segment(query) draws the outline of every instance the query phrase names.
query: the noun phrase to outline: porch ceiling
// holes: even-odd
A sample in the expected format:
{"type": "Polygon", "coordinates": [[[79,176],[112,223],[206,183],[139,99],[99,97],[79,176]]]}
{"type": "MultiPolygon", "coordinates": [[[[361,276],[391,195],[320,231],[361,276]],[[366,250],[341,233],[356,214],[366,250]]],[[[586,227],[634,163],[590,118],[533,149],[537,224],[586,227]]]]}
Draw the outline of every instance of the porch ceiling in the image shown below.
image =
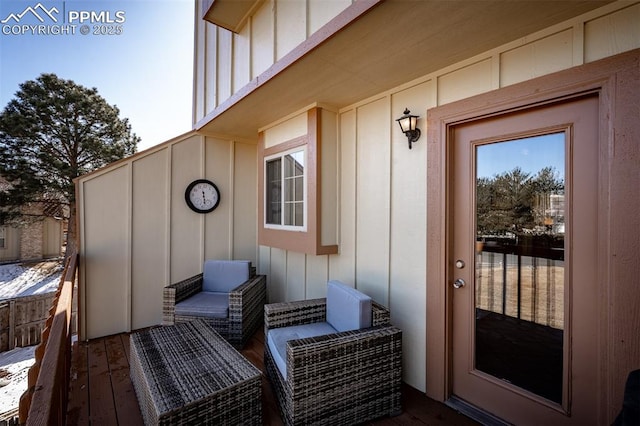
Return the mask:
{"type": "Polygon", "coordinates": [[[350,8],[359,8],[348,17],[339,16],[308,40],[299,48],[283,58],[196,124],[195,128],[205,133],[256,141],[258,129],[314,102],[324,103],[340,108],[392,88],[460,61],[604,5],[613,0],[592,1],[524,0],[460,0],[454,1],[432,0],[359,0],[350,8]]]}

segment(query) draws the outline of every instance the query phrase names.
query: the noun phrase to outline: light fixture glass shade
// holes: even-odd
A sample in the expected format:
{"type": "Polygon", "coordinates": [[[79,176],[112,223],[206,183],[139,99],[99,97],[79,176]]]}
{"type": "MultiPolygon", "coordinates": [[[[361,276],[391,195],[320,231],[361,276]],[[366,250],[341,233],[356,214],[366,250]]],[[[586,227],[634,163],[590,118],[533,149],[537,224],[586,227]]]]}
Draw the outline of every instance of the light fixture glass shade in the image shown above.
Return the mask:
{"type": "Polygon", "coordinates": [[[421,132],[417,127],[417,122],[418,116],[411,115],[409,110],[406,108],[404,109],[403,116],[396,120],[401,128],[402,132],[407,136],[410,150],[412,147],[412,143],[417,141],[419,139],[421,132]]]}
{"type": "Polygon", "coordinates": [[[396,120],[399,124],[403,133],[409,132],[411,131],[415,131],[417,124],[417,119],[418,117],[414,115],[410,115],[410,111],[406,108],[402,117],[396,120]]]}

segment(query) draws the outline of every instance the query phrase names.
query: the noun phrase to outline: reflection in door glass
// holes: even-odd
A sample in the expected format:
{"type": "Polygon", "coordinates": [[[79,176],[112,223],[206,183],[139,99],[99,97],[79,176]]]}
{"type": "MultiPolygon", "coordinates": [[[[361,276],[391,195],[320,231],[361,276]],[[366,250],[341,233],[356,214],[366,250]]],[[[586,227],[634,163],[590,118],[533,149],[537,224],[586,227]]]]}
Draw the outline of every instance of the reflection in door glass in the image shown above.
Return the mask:
{"type": "Polygon", "coordinates": [[[555,402],[562,403],[564,314],[565,150],[565,133],[556,133],[547,135],[476,146],[476,201],[475,354],[476,369],[555,402]]]}

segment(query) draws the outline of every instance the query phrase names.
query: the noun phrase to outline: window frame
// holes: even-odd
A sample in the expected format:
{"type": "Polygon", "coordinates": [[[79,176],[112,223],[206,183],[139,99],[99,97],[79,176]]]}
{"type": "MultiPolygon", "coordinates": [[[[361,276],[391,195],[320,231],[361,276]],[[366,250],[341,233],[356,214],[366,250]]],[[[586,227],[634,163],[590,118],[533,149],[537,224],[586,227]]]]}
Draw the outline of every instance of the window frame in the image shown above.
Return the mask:
{"type": "Polygon", "coordinates": [[[7,228],[3,226],[0,226],[0,249],[7,249],[7,228]]]}
{"type": "MultiPolygon", "coordinates": [[[[307,164],[309,164],[306,145],[302,145],[295,147],[263,157],[263,166],[264,190],[266,195],[267,190],[266,185],[268,184],[267,177],[268,170],[267,163],[276,159],[280,159],[281,176],[280,183],[281,181],[280,191],[281,189],[280,203],[281,207],[280,224],[270,223],[267,220],[269,202],[267,195],[263,196],[263,202],[264,212],[262,216],[263,224],[265,228],[289,231],[297,231],[306,232],[308,223],[307,214],[307,192],[308,194],[307,185],[308,176],[307,164]],[[301,202],[303,206],[303,210],[302,225],[290,225],[283,223],[285,220],[285,207],[287,203],[286,196],[286,179],[290,177],[285,176],[285,157],[290,154],[296,153],[302,151],[304,158],[304,166],[302,177],[303,193],[301,202]]],[[[293,201],[298,203],[298,200],[293,201]]]]}

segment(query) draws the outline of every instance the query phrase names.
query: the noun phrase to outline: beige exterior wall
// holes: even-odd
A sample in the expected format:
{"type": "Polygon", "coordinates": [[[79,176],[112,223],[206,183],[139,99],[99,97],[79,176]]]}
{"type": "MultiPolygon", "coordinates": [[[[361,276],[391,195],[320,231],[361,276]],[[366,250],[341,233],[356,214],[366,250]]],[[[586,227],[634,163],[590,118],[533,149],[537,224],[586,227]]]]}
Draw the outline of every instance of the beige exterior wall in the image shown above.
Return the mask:
{"type": "Polygon", "coordinates": [[[4,247],[0,247],[0,262],[16,261],[21,260],[36,260],[57,257],[62,255],[62,229],[63,223],[61,219],[56,219],[51,217],[47,217],[43,219],[18,228],[16,227],[2,227],[2,234],[5,240],[4,247]]]}
{"type": "MultiPolygon", "coordinates": [[[[199,272],[203,259],[211,256],[257,260],[260,273],[268,274],[269,300],[278,301],[323,297],[327,279],[340,279],[364,291],[391,309],[393,323],[404,331],[404,380],[415,388],[425,391],[426,323],[426,162],[425,114],[429,108],[640,47],[640,3],[619,2],[531,35],[338,110],[335,136],[337,143],[334,186],[339,194],[336,206],[339,254],[316,256],[256,245],[256,147],[251,145],[189,134],[79,180],[81,243],[82,250],[81,289],[85,337],[95,337],[159,323],[161,315],[161,293],[163,285],[199,272]],[[209,177],[221,188],[223,204],[213,213],[203,217],[189,211],[183,200],[184,189],[191,179],[209,177]],[[418,124],[423,134],[411,151],[395,120],[406,107],[419,116],[418,124]]],[[[350,1],[323,2],[319,0],[300,2],[269,0],[237,35],[197,19],[194,123],[275,62],[298,43],[350,5],[350,1]],[[304,19],[305,24],[288,25],[285,19],[304,19]]],[[[277,139],[296,137],[297,127],[279,126],[277,139]]]]}
{"type": "MultiPolygon", "coordinates": [[[[196,30],[194,94],[194,123],[202,119],[210,112],[292,50],[337,15],[352,4],[352,0],[314,0],[302,1],[280,0],[266,0],[239,33],[235,34],[196,17],[196,30]]],[[[201,10],[199,2],[196,9],[201,10]]]]}
{"type": "Polygon", "coordinates": [[[63,221],[52,217],[48,217],[43,220],[42,247],[42,253],[44,258],[48,258],[60,256],[62,253],[62,247],[63,221]]]}
{"type": "Polygon", "coordinates": [[[201,272],[204,259],[211,258],[257,260],[255,203],[256,197],[256,146],[191,134],[187,134],[77,180],[81,256],[80,301],[83,322],[80,328],[81,338],[92,338],[145,327],[162,323],[162,287],[201,272]],[[185,203],[184,192],[189,182],[202,178],[211,179],[221,192],[221,204],[211,213],[203,215],[191,211],[185,203]]]}
{"type": "Polygon", "coordinates": [[[312,256],[260,246],[260,271],[269,275],[269,296],[271,301],[293,300],[325,296],[326,279],[340,279],[371,295],[376,300],[390,307],[393,323],[403,329],[404,359],[404,381],[421,391],[426,389],[426,268],[426,174],[425,117],[427,109],[632,49],[640,47],[640,3],[620,2],[513,42],[340,110],[338,131],[339,221],[339,255],[312,256]],[[395,121],[406,107],[419,116],[418,127],[423,131],[420,139],[409,151],[406,138],[395,121]]]}
{"type": "Polygon", "coordinates": [[[2,227],[1,231],[4,238],[4,247],[0,248],[0,262],[18,260],[20,256],[20,233],[19,229],[11,227],[2,227]]]}

